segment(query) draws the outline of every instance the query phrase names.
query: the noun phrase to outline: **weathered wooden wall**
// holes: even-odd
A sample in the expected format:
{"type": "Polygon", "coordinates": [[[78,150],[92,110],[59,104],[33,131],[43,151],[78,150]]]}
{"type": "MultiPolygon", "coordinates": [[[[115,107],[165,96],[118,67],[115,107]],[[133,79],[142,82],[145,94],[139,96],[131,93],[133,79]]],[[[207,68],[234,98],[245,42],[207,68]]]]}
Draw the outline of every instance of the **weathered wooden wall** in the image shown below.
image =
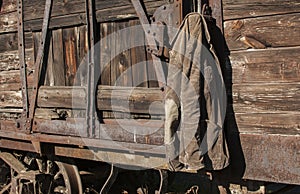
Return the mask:
{"type": "MultiPolygon", "coordinates": [[[[288,135],[299,135],[300,122],[300,100],[300,3],[296,0],[287,1],[283,0],[223,0],[224,35],[230,54],[225,67],[226,82],[228,91],[228,99],[230,110],[228,114],[227,126],[229,134],[239,132],[245,136],[240,135],[247,165],[246,178],[260,178],[264,180],[276,180],[265,175],[255,176],[254,170],[264,170],[263,166],[253,162],[253,158],[264,160],[263,155],[255,154],[253,150],[258,151],[263,148],[266,154],[269,150],[275,153],[278,145],[282,147],[281,153],[283,157],[285,148],[289,153],[296,144],[281,143],[275,146],[274,140],[270,135],[278,135],[278,141],[285,142],[288,135]],[[264,141],[261,147],[255,148],[252,138],[258,138],[260,142],[264,141]],[[268,144],[268,140],[272,140],[273,144],[268,144]]],[[[108,35],[122,29],[139,24],[132,5],[126,0],[116,0],[112,1],[104,0],[96,0],[96,10],[97,28],[96,39],[105,38],[97,52],[100,57],[98,64],[103,71],[99,82],[103,85],[118,85],[117,95],[128,90],[119,86],[142,86],[130,96],[136,100],[128,98],[115,100],[119,113],[112,115],[110,105],[111,89],[102,86],[99,91],[97,108],[104,111],[103,116],[107,118],[115,117],[124,118],[149,118],[149,106],[157,111],[153,118],[158,120],[162,118],[164,113],[162,103],[151,104],[152,101],[162,102],[162,97],[155,81],[139,82],[155,76],[154,68],[151,63],[151,57],[144,46],[125,50],[121,53],[115,53],[119,49],[124,48],[138,36],[138,32],[134,30],[130,31],[131,37],[116,32],[116,39],[108,35]],[[128,100],[132,115],[128,114],[125,105],[128,100]],[[135,63],[140,63],[139,68],[131,68],[135,63]],[[126,76],[120,77],[123,72],[127,72],[126,76]],[[103,63],[109,61],[107,65],[103,63]]],[[[88,49],[87,38],[87,32],[84,0],[65,1],[61,0],[54,0],[50,25],[50,37],[46,55],[47,59],[47,66],[44,84],[39,93],[38,101],[37,118],[49,120],[56,119],[57,126],[70,117],[84,117],[85,101],[84,87],[71,88],[68,86],[84,86],[86,81],[76,74],[77,70],[81,65],[88,49]]],[[[5,128],[10,128],[1,121],[17,119],[22,111],[22,101],[19,68],[16,0],[11,0],[2,1],[0,9],[0,125],[5,128]]],[[[45,0],[24,0],[26,62],[28,73],[28,86],[32,86],[34,64],[37,53],[41,30],[45,0]]],[[[159,6],[168,2],[165,0],[145,0],[145,5],[150,14],[159,6]]],[[[113,138],[124,142],[131,134],[122,133],[113,138]]],[[[273,161],[275,166],[279,164],[275,154],[268,157],[272,159],[267,164],[272,167],[273,161]]],[[[162,134],[156,135],[157,142],[162,142],[162,134]]],[[[238,139],[232,139],[231,146],[237,144],[238,139]]],[[[278,178],[286,172],[282,172],[273,176],[278,178]]],[[[292,161],[298,161],[299,157],[295,156],[292,161]]],[[[293,183],[287,179],[281,178],[286,182],[293,183]]],[[[59,130],[52,133],[63,133],[59,130]]],[[[50,133],[46,127],[44,132],[50,133]]],[[[142,143],[152,143],[143,140],[142,143]]]]}
{"type": "MultiPolygon", "coordinates": [[[[99,47],[96,54],[101,59],[96,63],[101,67],[102,71],[100,83],[103,85],[134,86],[138,85],[142,87],[157,87],[157,82],[150,81],[140,82],[150,77],[155,77],[154,69],[151,63],[151,55],[146,52],[146,46],[126,49],[126,46],[135,41],[137,36],[145,42],[145,37],[139,37],[143,34],[133,28],[130,32],[131,36],[119,33],[118,31],[127,28],[132,27],[139,24],[135,11],[130,2],[125,0],[107,1],[95,1],[95,12],[97,22],[96,29],[96,40],[105,39],[99,47]],[[132,65],[137,63],[141,64],[137,67],[132,69],[132,65]],[[121,54],[115,52],[120,49],[125,49],[121,54]],[[126,76],[119,76],[126,71],[126,76]],[[117,36],[110,36],[113,32],[117,36]],[[102,63],[106,60],[106,64],[102,63]]],[[[44,86],[85,86],[86,82],[85,78],[86,74],[84,62],[88,48],[87,31],[85,9],[85,0],[67,1],[57,0],[53,0],[53,4],[51,14],[49,34],[50,34],[45,55],[47,59],[44,81],[44,86]],[[83,70],[82,74],[76,72],[81,65],[83,70]]],[[[21,86],[19,70],[17,22],[17,1],[13,0],[1,1],[0,14],[0,94],[1,98],[0,109],[1,119],[10,117],[13,119],[17,117],[21,111],[20,100],[20,92],[21,86]]],[[[28,83],[29,89],[33,83],[33,76],[34,64],[38,49],[44,12],[45,1],[34,1],[24,0],[23,5],[25,33],[26,60],[27,66],[28,83]]],[[[145,7],[150,15],[161,5],[168,3],[168,1],[164,0],[155,1],[151,0],[145,0],[145,7]]],[[[110,116],[110,114],[104,114],[104,116],[110,116]]]]}
{"type": "Polygon", "coordinates": [[[230,53],[228,62],[226,66],[228,81],[227,85],[232,95],[232,107],[229,132],[239,132],[241,145],[236,142],[230,142],[233,153],[233,171],[239,172],[238,168],[242,168],[242,174],[248,179],[278,182],[299,183],[299,163],[298,144],[292,141],[299,135],[300,119],[300,36],[300,4],[298,0],[287,1],[283,0],[223,0],[224,34],[230,53]],[[241,146],[243,151],[239,154],[238,147],[241,146]],[[246,166],[241,166],[243,160],[246,166]]]}
{"type": "Polygon", "coordinates": [[[226,42],[230,51],[230,65],[228,62],[228,71],[232,70],[232,94],[234,101],[233,105],[240,131],[254,132],[258,130],[278,131],[278,128],[282,129],[283,134],[288,134],[292,131],[297,131],[299,128],[300,112],[300,57],[299,53],[300,49],[300,3],[296,0],[289,1],[279,0],[275,1],[271,0],[264,1],[260,0],[246,0],[242,1],[232,0],[223,0],[224,30],[226,42]]]}

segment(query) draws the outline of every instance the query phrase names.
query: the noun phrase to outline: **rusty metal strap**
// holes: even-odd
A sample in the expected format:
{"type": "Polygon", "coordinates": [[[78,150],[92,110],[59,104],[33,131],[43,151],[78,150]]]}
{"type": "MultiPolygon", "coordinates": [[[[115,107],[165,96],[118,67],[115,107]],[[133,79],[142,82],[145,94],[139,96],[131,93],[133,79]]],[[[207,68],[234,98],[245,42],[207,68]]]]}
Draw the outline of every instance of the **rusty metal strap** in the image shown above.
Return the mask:
{"type": "MultiPolygon", "coordinates": [[[[19,58],[20,70],[20,78],[22,86],[21,90],[22,92],[22,97],[23,111],[22,118],[25,119],[28,117],[29,110],[28,107],[29,107],[28,100],[27,81],[26,65],[25,56],[25,47],[24,34],[23,15],[23,4],[22,0],[18,0],[18,45],[19,58]]],[[[22,125],[22,129],[24,126],[25,125],[22,125]]]]}
{"type": "Polygon", "coordinates": [[[88,64],[87,83],[87,87],[86,91],[87,95],[86,102],[86,120],[88,136],[92,138],[95,134],[95,132],[94,128],[96,115],[95,100],[96,91],[95,70],[95,50],[94,46],[95,42],[95,29],[94,18],[95,18],[93,10],[94,10],[94,0],[86,0],[87,25],[89,38],[88,43],[89,50],[87,54],[88,64]]]}
{"type": "MultiPolygon", "coordinates": [[[[131,1],[138,16],[141,24],[146,35],[146,39],[151,50],[156,51],[158,50],[156,41],[155,40],[151,33],[151,28],[150,23],[148,19],[147,15],[140,1],[141,0],[131,0],[131,1]]],[[[153,54],[152,53],[153,62],[155,69],[156,75],[159,82],[160,87],[164,87],[163,86],[166,82],[166,80],[162,65],[160,58],[153,54]]]]}
{"type": "Polygon", "coordinates": [[[32,98],[30,102],[29,117],[27,121],[26,129],[29,130],[31,130],[32,126],[32,122],[34,117],[36,104],[38,92],[39,83],[40,79],[40,72],[43,61],[45,46],[46,38],[47,36],[49,23],[51,10],[52,4],[52,0],[46,0],[43,23],[42,30],[42,36],[40,42],[37,56],[35,64],[34,78],[34,82],[32,98]]]}

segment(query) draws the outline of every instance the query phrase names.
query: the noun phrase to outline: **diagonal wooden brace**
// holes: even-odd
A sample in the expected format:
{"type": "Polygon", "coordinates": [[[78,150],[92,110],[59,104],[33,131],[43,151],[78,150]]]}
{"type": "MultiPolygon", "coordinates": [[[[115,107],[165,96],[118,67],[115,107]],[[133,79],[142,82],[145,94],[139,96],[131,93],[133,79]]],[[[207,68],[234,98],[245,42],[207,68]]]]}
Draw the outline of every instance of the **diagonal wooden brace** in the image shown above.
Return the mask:
{"type": "Polygon", "coordinates": [[[152,35],[151,32],[151,28],[150,23],[143,7],[140,1],[141,0],[131,0],[132,3],[139,18],[141,24],[145,33],[147,42],[148,42],[149,48],[149,49],[153,51],[152,57],[155,70],[157,78],[158,79],[160,88],[163,90],[164,86],[166,82],[166,79],[163,68],[160,58],[153,54],[158,52],[158,46],[155,39],[152,35]]]}
{"type": "Polygon", "coordinates": [[[43,62],[44,52],[45,48],[45,44],[47,36],[49,23],[51,10],[52,4],[52,0],[46,0],[44,15],[42,30],[42,36],[41,38],[37,56],[35,64],[34,78],[34,82],[32,98],[30,102],[29,115],[29,116],[26,122],[26,131],[30,133],[32,129],[33,120],[35,112],[37,98],[40,79],[41,73],[40,73],[43,62]]]}

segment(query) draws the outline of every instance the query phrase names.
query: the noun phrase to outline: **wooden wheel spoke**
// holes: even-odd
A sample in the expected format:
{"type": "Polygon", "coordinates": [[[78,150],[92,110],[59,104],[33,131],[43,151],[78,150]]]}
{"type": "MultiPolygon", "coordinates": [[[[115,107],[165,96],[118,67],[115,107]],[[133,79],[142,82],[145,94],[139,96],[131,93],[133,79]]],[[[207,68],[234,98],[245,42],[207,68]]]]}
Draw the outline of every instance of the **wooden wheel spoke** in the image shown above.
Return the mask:
{"type": "Polygon", "coordinates": [[[11,187],[12,183],[7,184],[3,189],[2,187],[2,190],[0,192],[0,194],[3,194],[6,190],[7,192],[10,187],[11,187]]]}
{"type": "Polygon", "coordinates": [[[55,174],[53,179],[56,180],[60,178],[62,175],[63,177],[63,172],[60,170],[55,174]]]}

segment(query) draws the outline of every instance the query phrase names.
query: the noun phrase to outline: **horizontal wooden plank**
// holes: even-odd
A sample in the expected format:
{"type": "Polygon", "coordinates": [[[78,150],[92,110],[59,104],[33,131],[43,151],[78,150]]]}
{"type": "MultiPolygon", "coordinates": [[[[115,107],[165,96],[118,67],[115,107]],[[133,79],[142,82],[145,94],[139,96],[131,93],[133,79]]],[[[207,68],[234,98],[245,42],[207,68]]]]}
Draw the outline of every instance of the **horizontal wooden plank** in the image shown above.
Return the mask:
{"type": "Polygon", "coordinates": [[[256,18],[251,18],[235,20],[228,21],[224,22],[224,28],[225,38],[230,50],[238,50],[252,48],[276,47],[291,46],[300,46],[300,38],[299,34],[300,30],[300,13],[294,13],[292,14],[280,15],[264,17],[256,18]]]}
{"type": "Polygon", "coordinates": [[[18,107],[18,108],[22,107],[22,96],[21,91],[0,91],[0,107],[3,108],[9,108],[14,107],[14,108],[18,107]]]}
{"type": "Polygon", "coordinates": [[[284,83],[260,84],[262,83],[254,84],[239,84],[233,85],[232,91],[234,112],[237,113],[275,113],[279,111],[300,111],[300,82],[297,83],[284,83]]]}
{"type": "Polygon", "coordinates": [[[299,12],[300,8],[300,5],[298,0],[288,0],[290,1],[282,0],[243,0],[244,1],[236,0],[224,0],[222,1],[223,5],[223,16],[225,20],[242,18],[249,17],[267,16],[269,15],[282,14],[299,12]]]}
{"type": "MultiPolygon", "coordinates": [[[[85,4],[83,0],[68,1],[66,2],[62,0],[58,0],[54,2],[53,8],[51,13],[51,17],[49,25],[50,28],[58,28],[86,24],[85,4]]],[[[114,0],[114,4],[110,1],[104,0],[106,1],[96,1],[96,18],[98,22],[105,22],[133,18],[137,17],[134,9],[130,2],[125,0],[114,0]]],[[[41,1],[28,1],[25,8],[25,20],[24,25],[26,30],[33,31],[40,30],[42,26],[42,20],[43,16],[44,4],[45,0],[41,1]]],[[[169,3],[164,0],[153,1],[155,0],[145,0],[145,6],[149,14],[153,14],[156,9],[160,6],[169,3]]]]}
{"type": "Polygon", "coordinates": [[[300,116],[299,112],[284,112],[282,113],[237,113],[234,115],[235,121],[234,121],[231,116],[228,116],[229,120],[228,119],[229,126],[233,126],[236,121],[239,132],[246,133],[256,133],[271,134],[294,135],[300,135],[300,116]]]}
{"type": "Polygon", "coordinates": [[[0,33],[10,32],[12,31],[16,31],[18,30],[17,25],[18,20],[17,17],[17,12],[15,11],[11,12],[10,12],[6,14],[1,14],[1,11],[0,14],[0,33]]]}
{"type": "MultiPolygon", "coordinates": [[[[103,110],[115,111],[120,112],[128,112],[149,114],[149,110],[153,114],[164,114],[164,110],[161,102],[162,98],[162,94],[159,89],[139,88],[118,87],[114,88],[114,87],[101,86],[99,89],[97,99],[97,105],[98,109],[103,110]]],[[[43,107],[53,107],[76,108],[85,109],[85,89],[81,87],[42,87],[39,91],[38,106],[43,107]]]]}
{"type": "Polygon", "coordinates": [[[15,11],[17,7],[17,1],[15,0],[6,0],[4,1],[2,0],[0,6],[0,15],[6,14],[10,12],[15,11]]]}
{"type": "MultiPolygon", "coordinates": [[[[19,63],[19,57],[18,50],[12,50],[14,51],[0,52],[0,71],[4,71],[17,70],[20,68],[19,63]]],[[[33,48],[31,48],[25,50],[25,57],[27,68],[29,71],[33,69],[34,63],[34,57],[33,48]]]]}
{"type": "Polygon", "coordinates": [[[102,110],[110,110],[124,112],[143,113],[150,114],[148,113],[155,114],[160,114],[158,115],[164,114],[164,108],[162,103],[163,93],[157,88],[143,88],[139,87],[135,88],[125,87],[102,87],[98,93],[98,108],[102,110]]]}
{"type": "MultiPolygon", "coordinates": [[[[163,121],[147,120],[145,122],[134,120],[114,120],[114,123],[105,124],[96,123],[96,131],[99,131],[99,134],[96,134],[96,137],[106,140],[122,142],[127,142],[144,144],[159,145],[163,144],[163,121]]],[[[39,132],[51,134],[68,135],[74,136],[87,137],[87,128],[84,124],[85,122],[84,118],[78,118],[76,119],[68,119],[67,121],[57,120],[45,120],[39,119],[35,120],[37,123],[35,130],[35,132],[39,132]]]]}
{"type": "MultiPolygon", "coordinates": [[[[51,14],[52,17],[56,16],[60,16],[78,13],[85,13],[85,1],[83,0],[63,1],[65,0],[54,0],[53,3],[51,14]]],[[[113,14],[117,15],[119,12],[123,14],[128,14],[129,10],[133,10],[133,6],[132,6],[130,1],[124,0],[99,0],[95,2],[95,11],[104,10],[110,10],[110,15],[112,16],[113,14]],[[123,10],[124,6],[128,7],[128,10],[123,10]]],[[[43,18],[45,5],[46,0],[24,0],[24,21],[39,19],[43,18]]],[[[153,7],[153,6],[158,7],[168,2],[165,0],[156,0],[158,1],[150,0],[144,0],[144,3],[147,10],[153,7]]]]}
{"type": "MultiPolygon", "coordinates": [[[[300,108],[300,83],[279,83],[265,84],[259,83],[257,84],[237,84],[233,85],[232,95],[234,110],[237,113],[275,113],[279,111],[298,111],[300,108]]],[[[98,109],[103,110],[111,110],[119,112],[127,112],[149,114],[164,114],[164,107],[162,103],[162,94],[159,89],[137,88],[131,91],[129,88],[123,87],[118,88],[106,87],[102,86],[98,92],[97,103],[98,109]]],[[[39,90],[38,105],[39,107],[58,108],[74,108],[85,109],[85,92],[84,88],[78,87],[43,87],[39,90]]],[[[0,91],[0,95],[1,99],[0,103],[0,107],[21,107],[21,92],[5,91],[0,91]]],[[[229,102],[231,98],[229,94],[229,102]]]]}
{"type": "MultiPolygon", "coordinates": [[[[0,48],[0,53],[11,51],[18,50],[18,35],[15,31],[14,33],[10,33],[0,34],[0,43],[1,41],[0,48]]],[[[32,48],[33,44],[32,39],[32,33],[28,32],[29,33],[25,33],[24,42],[25,40],[25,48],[32,48]]]]}
{"type": "Polygon", "coordinates": [[[71,108],[78,108],[85,109],[86,99],[85,87],[41,87],[39,90],[39,94],[37,103],[39,107],[45,107],[50,108],[54,107],[71,108]]]}
{"type": "MultiPolygon", "coordinates": [[[[22,85],[21,86],[20,75],[20,71],[18,70],[13,70],[9,71],[0,71],[0,90],[4,90],[8,91],[9,90],[13,91],[17,91],[21,89],[22,85]]],[[[28,86],[32,86],[33,82],[33,74],[31,73],[28,74],[27,80],[28,86]]]]}
{"type": "Polygon", "coordinates": [[[231,66],[232,70],[232,83],[243,83],[264,82],[268,83],[273,82],[300,82],[300,55],[297,53],[300,53],[300,47],[292,47],[288,48],[264,49],[257,49],[249,50],[245,51],[231,52],[230,57],[231,66]]]}

